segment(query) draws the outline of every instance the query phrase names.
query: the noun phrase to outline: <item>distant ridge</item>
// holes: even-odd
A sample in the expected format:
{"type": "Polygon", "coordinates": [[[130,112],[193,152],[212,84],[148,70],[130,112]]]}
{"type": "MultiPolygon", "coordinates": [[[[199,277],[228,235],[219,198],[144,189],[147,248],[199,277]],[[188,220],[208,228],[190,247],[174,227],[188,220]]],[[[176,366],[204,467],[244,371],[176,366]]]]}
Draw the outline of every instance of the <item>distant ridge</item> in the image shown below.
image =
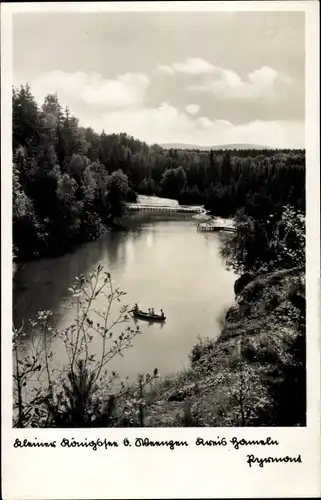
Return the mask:
{"type": "Polygon", "coordinates": [[[240,150],[253,149],[257,150],[266,149],[273,149],[268,146],[248,144],[227,144],[223,145],[205,146],[188,144],[178,143],[168,143],[159,145],[165,149],[187,149],[210,150],[234,150],[232,149],[240,150]]]}

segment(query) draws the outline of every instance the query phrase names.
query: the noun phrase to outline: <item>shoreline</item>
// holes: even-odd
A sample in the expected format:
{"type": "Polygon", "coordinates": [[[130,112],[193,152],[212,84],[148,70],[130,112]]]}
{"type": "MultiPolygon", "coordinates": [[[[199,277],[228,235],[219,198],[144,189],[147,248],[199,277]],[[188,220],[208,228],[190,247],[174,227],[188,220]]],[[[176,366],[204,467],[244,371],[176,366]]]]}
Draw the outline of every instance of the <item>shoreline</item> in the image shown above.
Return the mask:
{"type": "MultiPolygon", "coordinates": [[[[291,298],[294,288],[299,295],[304,287],[304,268],[297,267],[271,272],[259,273],[235,289],[239,277],[234,281],[235,299],[225,313],[220,325],[220,332],[217,338],[203,337],[192,348],[188,356],[190,362],[188,367],[170,375],[159,374],[151,387],[144,393],[144,427],[208,427],[276,425],[273,421],[275,409],[272,400],[270,384],[273,390],[277,390],[279,377],[273,375],[275,371],[287,366],[286,359],[292,356],[291,348],[287,346],[300,340],[300,317],[303,313],[293,302],[291,298]],[[278,359],[280,351],[284,360],[280,365],[278,359]],[[242,399],[244,407],[239,406],[242,399]]],[[[114,394],[116,419],[121,419],[129,400],[116,390],[114,394]]],[[[286,426],[304,426],[305,417],[301,413],[292,423],[290,415],[286,426]]],[[[138,386],[134,383],[129,386],[130,393],[134,394],[138,386]]],[[[137,414],[133,412],[133,427],[142,426],[136,422],[137,414]]],[[[102,404],[106,403],[110,394],[100,398],[102,404]]],[[[129,426],[120,424],[112,425],[118,427],[129,426]]],[[[301,412],[305,405],[299,404],[301,412]]]]}
{"type": "MultiPolygon", "coordinates": [[[[150,221],[165,221],[169,220],[174,221],[183,221],[183,220],[195,222],[195,225],[199,222],[193,218],[191,214],[179,213],[180,212],[175,213],[161,214],[163,213],[147,214],[126,212],[121,217],[117,218],[114,224],[108,226],[104,224],[102,232],[97,236],[78,242],[64,250],[58,251],[56,250],[48,251],[42,254],[26,259],[19,259],[17,256],[13,262],[14,274],[19,271],[19,266],[40,259],[53,259],[61,257],[69,253],[73,253],[77,247],[100,239],[110,232],[127,231],[133,230],[140,226],[140,225],[150,221]]],[[[211,215],[211,219],[224,219],[223,217],[211,215]]]]}
{"type": "MultiPolygon", "coordinates": [[[[269,380],[277,366],[277,362],[272,351],[268,354],[273,336],[273,348],[284,351],[285,358],[293,356],[290,347],[283,347],[288,337],[295,343],[300,336],[300,314],[303,314],[292,301],[291,296],[293,289],[300,290],[304,281],[304,271],[301,267],[287,270],[268,273],[256,277],[244,287],[226,313],[217,339],[203,338],[193,348],[189,356],[190,367],[171,376],[163,376],[146,395],[147,404],[146,427],[193,426],[197,427],[274,425],[271,397],[268,387],[271,383],[277,385],[277,381],[269,380]],[[279,298],[272,308],[269,303],[271,290],[277,294],[279,298]],[[237,401],[242,392],[244,408],[242,409],[237,401]],[[247,313],[242,310],[242,301],[246,301],[248,305],[247,313]],[[257,394],[251,389],[252,385],[257,387],[257,394]]],[[[301,422],[287,422],[289,426],[305,426],[305,417],[301,415],[301,422]]]]}

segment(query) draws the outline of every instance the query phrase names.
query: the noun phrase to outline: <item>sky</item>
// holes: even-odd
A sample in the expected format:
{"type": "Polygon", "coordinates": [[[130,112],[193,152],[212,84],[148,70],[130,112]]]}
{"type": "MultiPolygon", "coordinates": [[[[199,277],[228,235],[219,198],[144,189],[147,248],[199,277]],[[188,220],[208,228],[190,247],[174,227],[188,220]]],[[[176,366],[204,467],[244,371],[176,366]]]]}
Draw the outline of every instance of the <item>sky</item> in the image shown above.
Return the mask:
{"type": "Polygon", "coordinates": [[[60,103],[75,115],[82,126],[91,127],[98,132],[114,133],[125,132],[150,144],[179,143],[209,145],[245,143],[284,148],[304,148],[305,59],[304,28],[305,21],[303,12],[262,12],[171,12],[25,13],[14,14],[13,27],[13,79],[16,86],[29,83],[39,106],[47,94],[57,92],[60,103]]]}

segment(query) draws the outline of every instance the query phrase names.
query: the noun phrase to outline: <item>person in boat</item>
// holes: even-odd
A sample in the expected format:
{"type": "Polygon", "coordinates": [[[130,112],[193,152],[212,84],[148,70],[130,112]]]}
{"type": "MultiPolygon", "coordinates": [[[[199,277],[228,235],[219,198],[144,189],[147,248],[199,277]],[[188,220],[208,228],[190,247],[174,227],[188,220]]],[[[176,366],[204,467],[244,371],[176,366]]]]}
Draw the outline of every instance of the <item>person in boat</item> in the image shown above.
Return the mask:
{"type": "Polygon", "coordinates": [[[154,308],[152,308],[151,311],[151,315],[154,315],[154,308]]]}
{"type": "Polygon", "coordinates": [[[138,313],[139,309],[138,305],[139,304],[135,303],[134,310],[135,313],[138,313]]]}
{"type": "Polygon", "coordinates": [[[160,310],[161,312],[161,318],[164,319],[165,315],[164,317],[164,313],[162,309],[160,310]]]}

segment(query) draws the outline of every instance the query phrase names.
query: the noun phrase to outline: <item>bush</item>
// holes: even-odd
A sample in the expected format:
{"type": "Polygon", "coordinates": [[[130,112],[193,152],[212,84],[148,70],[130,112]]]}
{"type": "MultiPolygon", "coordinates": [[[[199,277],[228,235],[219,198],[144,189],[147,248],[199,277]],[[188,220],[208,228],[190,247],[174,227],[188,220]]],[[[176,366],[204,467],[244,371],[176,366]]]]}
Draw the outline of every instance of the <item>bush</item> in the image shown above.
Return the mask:
{"type": "Polygon", "coordinates": [[[120,377],[117,373],[108,371],[108,365],[115,356],[122,356],[125,350],[131,347],[133,339],[142,332],[127,325],[122,333],[115,338],[114,330],[117,325],[128,324],[129,306],[121,304],[124,292],[114,287],[110,274],[103,271],[102,265],[89,276],[81,276],[75,280],[75,285],[69,289],[76,304],[77,315],[73,323],[62,331],[54,331],[50,323],[51,311],[40,311],[37,316],[37,320],[31,322],[33,327],[37,325],[40,329],[40,340],[34,341],[31,334],[29,340],[31,344],[30,354],[22,355],[18,348],[18,341],[21,336],[27,336],[23,327],[14,331],[13,343],[14,365],[14,427],[80,427],[111,426],[124,423],[124,419],[131,420],[137,425],[144,425],[143,402],[145,388],[153,382],[158,376],[156,368],[152,375],[140,376],[137,387],[127,387],[121,382],[121,389],[114,394],[114,381],[120,377]],[[51,347],[53,339],[63,343],[68,360],[67,364],[59,369],[51,347]],[[94,309],[94,299],[101,294],[106,298],[107,310],[102,312],[94,309]],[[92,351],[92,344],[94,336],[102,342],[98,358],[92,351]],[[126,411],[117,411],[117,406],[121,405],[126,411]],[[37,380],[39,385],[32,389],[32,383],[37,380]],[[131,412],[128,414],[128,405],[131,400],[131,412]],[[118,311],[115,311],[115,304],[119,304],[118,311]]]}

